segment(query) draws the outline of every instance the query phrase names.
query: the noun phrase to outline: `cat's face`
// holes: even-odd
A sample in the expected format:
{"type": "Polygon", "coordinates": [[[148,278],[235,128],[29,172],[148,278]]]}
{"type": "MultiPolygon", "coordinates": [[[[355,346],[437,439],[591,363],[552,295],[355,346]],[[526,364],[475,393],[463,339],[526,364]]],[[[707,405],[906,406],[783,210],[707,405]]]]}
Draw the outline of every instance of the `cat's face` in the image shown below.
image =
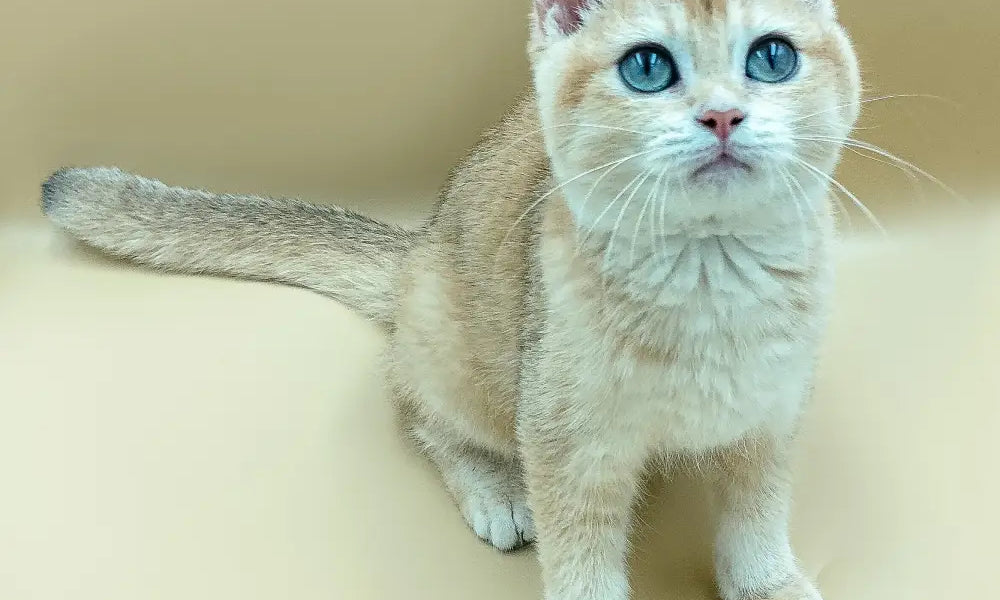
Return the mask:
{"type": "Polygon", "coordinates": [[[564,183],[572,210],[589,221],[599,220],[600,213],[620,214],[617,206],[607,210],[612,197],[622,203],[637,196],[636,207],[652,195],[686,196],[686,218],[716,218],[721,212],[746,213],[773,201],[774,195],[822,188],[823,177],[811,169],[827,174],[835,167],[841,148],[835,140],[849,134],[858,116],[860,91],[857,60],[828,0],[537,0],[530,48],[546,143],[559,183],[564,183]],[[589,193],[595,199],[582,206],[589,193]]]}

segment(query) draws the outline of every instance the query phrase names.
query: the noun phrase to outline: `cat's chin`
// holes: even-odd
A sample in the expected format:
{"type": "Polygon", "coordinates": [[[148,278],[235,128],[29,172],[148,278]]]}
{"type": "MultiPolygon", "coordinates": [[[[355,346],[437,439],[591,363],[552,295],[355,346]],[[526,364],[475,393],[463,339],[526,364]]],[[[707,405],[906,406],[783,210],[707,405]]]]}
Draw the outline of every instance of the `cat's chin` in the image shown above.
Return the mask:
{"type": "Polygon", "coordinates": [[[729,154],[720,154],[699,166],[692,172],[691,177],[695,182],[706,182],[717,181],[726,183],[743,178],[753,173],[753,169],[748,163],[729,154]]]}

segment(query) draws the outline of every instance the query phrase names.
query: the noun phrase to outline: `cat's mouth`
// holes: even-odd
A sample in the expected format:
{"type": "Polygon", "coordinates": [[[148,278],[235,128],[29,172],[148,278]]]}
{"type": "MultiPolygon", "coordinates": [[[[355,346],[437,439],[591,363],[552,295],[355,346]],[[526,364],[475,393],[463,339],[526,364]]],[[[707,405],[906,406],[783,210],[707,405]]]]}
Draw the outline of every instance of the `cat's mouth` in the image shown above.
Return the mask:
{"type": "Polygon", "coordinates": [[[742,173],[748,173],[752,171],[750,165],[734,156],[727,149],[722,149],[714,156],[695,169],[692,174],[692,178],[712,178],[730,176],[742,173]]]}

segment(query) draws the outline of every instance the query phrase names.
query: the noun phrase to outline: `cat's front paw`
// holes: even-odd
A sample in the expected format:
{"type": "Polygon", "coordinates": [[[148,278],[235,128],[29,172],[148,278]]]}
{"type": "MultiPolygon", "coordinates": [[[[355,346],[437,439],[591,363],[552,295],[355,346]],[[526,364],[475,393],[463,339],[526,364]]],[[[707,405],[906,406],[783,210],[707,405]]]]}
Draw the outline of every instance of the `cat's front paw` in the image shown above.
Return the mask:
{"type": "Polygon", "coordinates": [[[512,497],[491,493],[470,494],[462,503],[462,513],[478,537],[502,551],[513,551],[535,541],[535,529],[531,512],[523,498],[516,495],[512,497]]]}

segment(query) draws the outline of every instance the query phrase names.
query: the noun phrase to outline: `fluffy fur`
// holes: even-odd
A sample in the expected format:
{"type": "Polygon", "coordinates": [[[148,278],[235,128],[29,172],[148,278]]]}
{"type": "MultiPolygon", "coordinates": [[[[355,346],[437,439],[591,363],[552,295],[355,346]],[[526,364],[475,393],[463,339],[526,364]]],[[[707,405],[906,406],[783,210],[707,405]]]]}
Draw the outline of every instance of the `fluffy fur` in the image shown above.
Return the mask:
{"type": "Polygon", "coordinates": [[[95,246],[157,267],[274,280],[310,287],[352,305],[391,330],[385,370],[407,427],[438,466],[462,513],[477,535],[505,551],[537,539],[547,600],[623,600],[629,595],[625,558],[631,509],[641,472],[652,456],[697,458],[710,468],[722,509],[717,539],[717,580],[723,600],[806,600],[820,596],[798,568],[788,540],[789,485],[786,459],[797,421],[808,396],[832,278],[828,247],[834,232],[826,180],[839,158],[839,140],[852,129],[860,105],[857,60],[828,0],[535,0],[529,49],[535,80],[531,91],[455,170],[434,214],[419,231],[408,232],[341,209],[254,197],[222,196],[174,187],[109,168],[59,170],[43,187],[43,209],[55,223],[95,246]],[[655,41],[671,51],[682,76],[679,87],[643,97],[629,91],[618,78],[616,63],[632,46],[655,41]],[[801,51],[799,74],[775,86],[746,80],[742,64],[753,40],[778,31],[801,51]],[[747,114],[730,139],[731,151],[751,167],[699,174],[698,168],[718,150],[718,139],[696,120],[705,111],[735,109],[747,114]]]}

